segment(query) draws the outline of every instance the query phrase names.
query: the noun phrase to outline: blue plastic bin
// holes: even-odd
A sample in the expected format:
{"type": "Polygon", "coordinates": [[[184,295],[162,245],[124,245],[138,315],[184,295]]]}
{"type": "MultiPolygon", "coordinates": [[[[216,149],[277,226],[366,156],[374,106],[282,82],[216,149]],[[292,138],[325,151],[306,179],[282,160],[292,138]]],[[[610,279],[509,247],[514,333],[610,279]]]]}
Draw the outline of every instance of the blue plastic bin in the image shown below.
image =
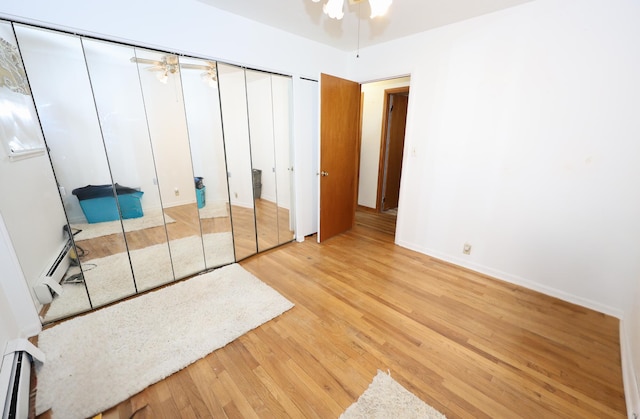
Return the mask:
{"type": "Polygon", "coordinates": [[[123,219],[138,218],[144,216],[141,204],[141,199],[143,192],[132,188],[124,187],[116,184],[116,190],[118,198],[118,206],[116,203],[113,193],[113,185],[100,185],[96,186],[90,185],[86,187],[75,189],[72,193],[77,196],[81,207],[88,223],[95,223],[118,220],[120,216],[118,209],[119,204],[123,219]]]}
{"type": "Polygon", "coordinates": [[[205,189],[206,191],[206,186],[202,186],[202,188],[196,189],[197,205],[199,209],[204,207],[206,204],[206,194],[205,189]]]}

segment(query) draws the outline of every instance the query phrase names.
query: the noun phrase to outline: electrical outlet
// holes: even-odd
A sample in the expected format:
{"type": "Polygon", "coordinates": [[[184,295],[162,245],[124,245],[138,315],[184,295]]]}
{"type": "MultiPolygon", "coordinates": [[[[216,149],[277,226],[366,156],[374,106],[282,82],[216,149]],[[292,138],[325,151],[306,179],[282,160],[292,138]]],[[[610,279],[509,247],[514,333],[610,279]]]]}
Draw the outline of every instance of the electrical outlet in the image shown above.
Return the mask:
{"type": "Polygon", "coordinates": [[[175,188],[174,191],[175,196],[179,196],[180,194],[179,188],[175,188]]]}
{"type": "Polygon", "coordinates": [[[468,243],[465,243],[463,246],[463,254],[470,255],[472,246],[468,243]]]}

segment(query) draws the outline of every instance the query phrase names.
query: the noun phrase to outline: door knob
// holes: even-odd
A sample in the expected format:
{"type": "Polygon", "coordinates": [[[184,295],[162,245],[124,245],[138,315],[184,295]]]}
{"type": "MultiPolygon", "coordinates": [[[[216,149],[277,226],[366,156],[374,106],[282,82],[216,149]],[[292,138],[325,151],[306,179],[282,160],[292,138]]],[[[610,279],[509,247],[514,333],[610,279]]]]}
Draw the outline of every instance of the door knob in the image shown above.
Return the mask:
{"type": "Polygon", "coordinates": [[[321,171],[321,176],[328,176],[329,174],[329,173],[325,171],[321,171]]]}

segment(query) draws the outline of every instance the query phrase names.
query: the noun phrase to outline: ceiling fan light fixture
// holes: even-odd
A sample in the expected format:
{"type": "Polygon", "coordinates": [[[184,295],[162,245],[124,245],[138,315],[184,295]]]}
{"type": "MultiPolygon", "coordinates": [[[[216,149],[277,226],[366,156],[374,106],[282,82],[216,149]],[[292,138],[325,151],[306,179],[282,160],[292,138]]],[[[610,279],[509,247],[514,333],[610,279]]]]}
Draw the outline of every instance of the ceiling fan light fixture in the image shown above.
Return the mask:
{"type": "Polygon", "coordinates": [[[328,0],[326,4],[322,7],[325,14],[326,14],[331,18],[339,20],[343,18],[344,14],[343,10],[344,8],[344,0],[328,0]]]}
{"type": "Polygon", "coordinates": [[[376,17],[385,15],[389,8],[393,0],[369,0],[371,11],[370,19],[376,17]]]}
{"type": "Polygon", "coordinates": [[[163,71],[165,72],[158,72],[156,76],[159,81],[164,84],[167,84],[168,78],[168,71],[163,71]]]}
{"type": "MultiPolygon", "coordinates": [[[[328,0],[323,6],[323,11],[331,18],[339,20],[343,18],[344,14],[344,0],[328,0]]],[[[370,5],[371,13],[370,18],[374,18],[386,14],[393,0],[368,0],[370,5]]],[[[365,0],[349,0],[351,5],[360,3],[365,0]]],[[[321,0],[311,0],[315,3],[319,2],[321,0]]]]}

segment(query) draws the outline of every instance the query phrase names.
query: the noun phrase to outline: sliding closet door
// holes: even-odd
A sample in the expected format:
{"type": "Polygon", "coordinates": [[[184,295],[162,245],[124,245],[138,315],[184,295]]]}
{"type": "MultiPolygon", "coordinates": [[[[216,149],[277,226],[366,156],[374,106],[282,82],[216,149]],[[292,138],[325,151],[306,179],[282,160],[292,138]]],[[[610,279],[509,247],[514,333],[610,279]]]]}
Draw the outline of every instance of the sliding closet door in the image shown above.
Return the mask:
{"type": "Polygon", "coordinates": [[[294,229],[295,222],[294,217],[292,181],[293,177],[292,146],[293,99],[292,94],[292,77],[271,75],[272,94],[275,156],[277,203],[277,219],[278,243],[283,244],[291,241],[295,238],[294,229]]]}
{"type": "Polygon", "coordinates": [[[130,60],[136,55],[133,47],[101,41],[82,39],[84,52],[105,146],[113,178],[116,183],[137,191],[119,196],[120,210],[136,286],[138,293],[174,280],[165,225],[165,214],[163,213],[143,101],[136,64],[130,60]]]}
{"type": "Polygon", "coordinates": [[[246,94],[245,73],[244,68],[218,63],[218,72],[221,104],[227,164],[234,243],[236,260],[240,260],[257,253],[255,218],[254,209],[254,188],[258,187],[255,177],[252,173],[246,94]]]}
{"type": "Polygon", "coordinates": [[[252,174],[253,174],[255,211],[258,251],[264,251],[278,245],[277,212],[277,198],[273,114],[271,82],[271,73],[250,70],[246,70],[247,102],[250,135],[252,174]]]}
{"type": "MultiPolygon", "coordinates": [[[[69,314],[87,309],[86,285],[93,308],[124,298],[136,292],[121,223],[119,219],[113,180],[106,155],[87,70],[81,41],[79,37],[15,24],[15,31],[49,150],[51,160],[77,247],[78,256],[75,260],[82,272],[76,279],[63,282],[64,293],[53,301],[51,309],[69,314]],[[102,185],[98,192],[88,186],[102,185]]],[[[73,277],[72,269],[67,276],[73,277]]]]}
{"type": "Polygon", "coordinates": [[[217,77],[216,62],[199,59],[180,57],[181,74],[194,177],[196,184],[196,195],[207,270],[234,262],[234,252],[229,205],[229,196],[227,182],[227,173],[217,77]]]}
{"type": "Polygon", "coordinates": [[[180,73],[181,71],[177,55],[135,48],[134,61],[137,65],[153,152],[162,207],[166,217],[170,218],[166,225],[173,268],[175,278],[179,279],[202,271],[206,268],[202,241],[199,214],[197,204],[197,192],[193,172],[180,73]]]}
{"type": "MultiPolygon", "coordinates": [[[[69,237],[61,228],[67,222],[58,192],[32,96],[15,39],[12,24],[0,20],[0,107],[0,173],[0,212],[12,241],[27,287],[31,290],[47,276],[56,282],[68,267],[68,260],[60,261],[57,256],[67,254],[69,237]]],[[[91,307],[84,287],[81,283],[77,288],[80,294],[75,311],[84,311],[91,307]]],[[[0,266],[1,281],[7,281],[7,266],[0,266]]],[[[57,314],[51,309],[48,318],[62,318],[68,311],[57,314]]],[[[32,290],[34,301],[38,301],[32,290]]]]}

